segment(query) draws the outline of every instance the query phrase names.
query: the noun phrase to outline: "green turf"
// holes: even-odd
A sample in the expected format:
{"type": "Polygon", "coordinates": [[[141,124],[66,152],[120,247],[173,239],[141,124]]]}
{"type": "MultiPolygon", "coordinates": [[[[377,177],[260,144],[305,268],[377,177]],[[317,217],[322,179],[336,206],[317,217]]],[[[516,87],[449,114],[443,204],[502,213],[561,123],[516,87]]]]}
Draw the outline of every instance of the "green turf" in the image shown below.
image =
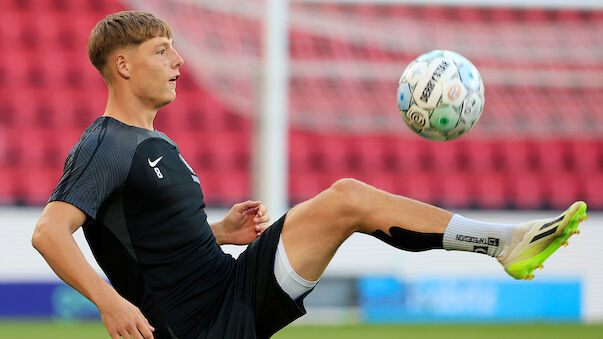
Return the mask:
{"type": "MultiPolygon", "coordinates": [[[[524,325],[511,324],[507,325],[410,325],[386,326],[364,325],[342,326],[291,326],[274,335],[274,339],[399,339],[409,338],[418,339],[534,339],[603,339],[603,324],[591,325],[567,324],[534,324],[524,325]]],[[[110,338],[101,324],[97,322],[57,323],[38,321],[16,321],[12,322],[0,321],[0,338],[5,339],[102,339],[110,338]]]]}
{"type": "Polygon", "coordinates": [[[551,325],[547,324],[527,325],[514,325],[424,325],[372,326],[366,325],[338,327],[291,327],[283,330],[272,338],[277,339],[299,339],[303,338],[320,339],[367,339],[403,339],[407,338],[418,339],[536,339],[596,339],[603,339],[603,324],[595,325],[551,325]]]}

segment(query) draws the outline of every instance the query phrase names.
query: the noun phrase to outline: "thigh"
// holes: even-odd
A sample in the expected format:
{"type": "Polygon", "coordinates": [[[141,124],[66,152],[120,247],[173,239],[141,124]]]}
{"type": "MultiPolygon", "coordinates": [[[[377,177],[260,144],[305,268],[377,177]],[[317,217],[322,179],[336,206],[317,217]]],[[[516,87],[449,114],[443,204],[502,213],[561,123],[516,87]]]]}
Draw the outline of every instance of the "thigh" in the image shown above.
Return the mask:
{"type": "Polygon", "coordinates": [[[283,244],[290,262],[296,273],[306,280],[314,281],[318,280],[339,247],[353,232],[353,215],[341,212],[340,203],[334,200],[340,198],[329,189],[311,199],[293,207],[287,214],[284,224],[282,234],[283,244]]]}

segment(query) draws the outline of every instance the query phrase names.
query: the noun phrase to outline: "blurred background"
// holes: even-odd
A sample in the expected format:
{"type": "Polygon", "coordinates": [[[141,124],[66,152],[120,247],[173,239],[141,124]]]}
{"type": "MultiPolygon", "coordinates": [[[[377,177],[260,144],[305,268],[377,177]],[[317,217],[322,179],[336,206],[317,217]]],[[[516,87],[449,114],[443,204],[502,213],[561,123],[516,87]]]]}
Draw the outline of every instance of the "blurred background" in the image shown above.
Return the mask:
{"type": "MultiPolygon", "coordinates": [[[[514,282],[492,258],[466,253],[434,251],[418,254],[394,250],[367,236],[355,235],[341,248],[313,294],[307,300],[309,313],[299,324],[466,323],[603,323],[603,101],[603,3],[596,0],[567,1],[541,0],[528,4],[518,0],[340,1],[297,0],[284,5],[286,59],[273,67],[284,80],[282,113],[287,125],[279,142],[285,154],[268,154],[284,164],[280,171],[284,190],[277,203],[286,207],[308,199],[341,177],[354,177],[385,190],[435,204],[473,218],[510,223],[553,216],[577,199],[587,201],[590,215],[580,234],[547,263],[532,282],[514,282]],[[464,55],[478,67],[486,87],[484,112],[478,124],[466,135],[452,142],[435,142],[423,139],[406,128],[398,113],[395,98],[397,80],[409,61],[432,49],[449,49],[464,55]]],[[[0,101],[0,337],[13,338],[7,329],[19,319],[98,320],[95,306],[60,281],[30,245],[31,234],[42,208],[60,178],[65,157],[85,128],[104,112],[107,92],[103,81],[89,62],[86,50],[88,35],[98,20],[113,12],[130,9],[151,11],[171,25],[175,35],[175,46],[186,60],[177,88],[178,99],[158,112],[155,126],[177,142],[184,156],[200,177],[210,220],[219,220],[233,203],[258,197],[259,175],[254,175],[263,120],[265,63],[267,1],[196,0],[0,0],[0,101]]],[[[90,261],[99,272],[79,230],[75,235],[90,261]]],[[[244,248],[225,245],[224,250],[237,256],[244,248]]]]}

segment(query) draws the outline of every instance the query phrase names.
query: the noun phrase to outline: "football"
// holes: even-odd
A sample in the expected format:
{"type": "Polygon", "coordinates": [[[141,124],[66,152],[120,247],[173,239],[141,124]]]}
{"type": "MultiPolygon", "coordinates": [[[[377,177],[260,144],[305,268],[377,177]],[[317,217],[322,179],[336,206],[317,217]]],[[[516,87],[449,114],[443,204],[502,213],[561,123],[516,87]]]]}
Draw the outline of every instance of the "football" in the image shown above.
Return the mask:
{"type": "Polygon", "coordinates": [[[400,78],[397,88],[397,104],[402,117],[406,124],[416,133],[428,139],[441,141],[455,139],[469,131],[476,123],[482,114],[484,105],[484,84],[476,67],[467,59],[458,53],[446,50],[434,50],[420,56],[409,64],[400,78]]]}

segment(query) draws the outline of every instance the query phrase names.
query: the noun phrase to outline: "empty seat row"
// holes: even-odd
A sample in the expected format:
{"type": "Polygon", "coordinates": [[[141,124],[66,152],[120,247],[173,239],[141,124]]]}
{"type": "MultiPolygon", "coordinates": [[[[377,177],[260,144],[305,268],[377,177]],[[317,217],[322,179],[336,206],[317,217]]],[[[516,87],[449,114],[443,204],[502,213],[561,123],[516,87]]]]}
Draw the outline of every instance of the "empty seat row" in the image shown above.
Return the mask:
{"type": "MultiPolygon", "coordinates": [[[[396,173],[413,174],[419,173],[470,174],[479,176],[491,173],[524,174],[566,174],[587,175],[603,171],[603,139],[585,139],[563,140],[553,139],[533,140],[505,139],[501,140],[461,139],[449,142],[433,142],[416,137],[372,136],[326,135],[296,131],[291,133],[289,141],[289,172],[298,174],[310,172],[333,173],[349,172],[355,175],[396,173]]],[[[249,170],[253,143],[251,125],[240,122],[239,130],[225,129],[200,129],[196,131],[184,131],[177,129],[156,127],[166,133],[179,144],[182,153],[202,170],[221,170],[228,169],[244,171],[249,170]]],[[[60,167],[69,149],[77,142],[83,131],[81,127],[19,128],[0,126],[0,164],[22,167],[50,164],[60,167]]],[[[88,115],[85,127],[97,117],[88,115]]],[[[228,114],[222,114],[221,119],[225,118],[228,114]]]]}
{"type": "Polygon", "coordinates": [[[588,173],[603,171],[603,139],[569,139],[565,140],[551,139],[494,139],[460,139],[444,143],[425,140],[416,137],[402,138],[387,136],[357,136],[317,135],[311,133],[293,132],[290,138],[290,171],[294,173],[311,171],[336,172],[343,170],[352,170],[359,173],[384,172],[396,172],[413,173],[417,172],[450,173],[462,172],[480,175],[488,172],[521,173],[588,173]]]}
{"type": "MultiPolygon", "coordinates": [[[[603,188],[603,173],[596,173],[587,177],[571,175],[519,175],[491,174],[478,177],[458,173],[450,175],[422,173],[411,175],[389,173],[385,175],[361,175],[357,178],[381,189],[448,208],[461,209],[473,208],[496,209],[506,208],[535,209],[545,208],[564,209],[575,200],[585,200],[591,209],[603,209],[603,197],[600,193],[603,188]]],[[[45,203],[61,177],[61,170],[54,167],[34,167],[17,169],[12,167],[0,166],[0,204],[24,204],[39,205],[45,203]]],[[[197,171],[204,194],[204,201],[211,206],[225,206],[251,198],[250,173],[245,171],[232,171],[214,172],[197,171]]],[[[328,174],[316,172],[291,174],[289,179],[290,201],[296,203],[312,197],[328,187],[339,178],[353,176],[353,173],[328,174]]]]}

